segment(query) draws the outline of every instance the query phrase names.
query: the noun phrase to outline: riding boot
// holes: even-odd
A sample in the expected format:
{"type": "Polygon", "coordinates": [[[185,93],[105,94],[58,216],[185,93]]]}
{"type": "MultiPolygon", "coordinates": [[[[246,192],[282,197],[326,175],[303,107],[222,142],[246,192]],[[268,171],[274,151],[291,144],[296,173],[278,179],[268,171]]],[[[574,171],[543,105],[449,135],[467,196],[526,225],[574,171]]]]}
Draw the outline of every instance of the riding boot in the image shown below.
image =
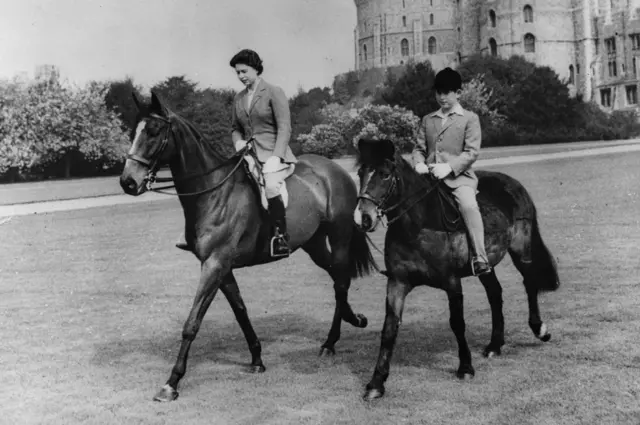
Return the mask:
{"type": "Polygon", "coordinates": [[[287,233],[286,220],[286,211],[282,197],[279,195],[275,197],[268,199],[268,205],[269,213],[274,229],[275,227],[274,235],[271,239],[270,246],[270,253],[272,257],[286,257],[290,255],[290,249],[288,245],[289,237],[287,233]]]}
{"type": "Polygon", "coordinates": [[[179,241],[174,245],[178,248],[190,252],[191,250],[189,246],[186,241],[185,234],[183,233],[181,233],[179,241]]]}

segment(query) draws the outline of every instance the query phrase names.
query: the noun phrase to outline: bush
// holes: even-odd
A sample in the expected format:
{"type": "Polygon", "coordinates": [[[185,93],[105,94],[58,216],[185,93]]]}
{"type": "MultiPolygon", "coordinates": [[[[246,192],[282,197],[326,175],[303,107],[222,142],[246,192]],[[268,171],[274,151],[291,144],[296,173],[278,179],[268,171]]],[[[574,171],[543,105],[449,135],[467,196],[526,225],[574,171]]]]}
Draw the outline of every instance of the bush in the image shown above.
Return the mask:
{"type": "Polygon", "coordinates": [[[335,158],[344,155],[347,149],[343,136],[339,129],[329,124],[320,124],[314,126],[309,134],[301,134],[298,138],[303,153],[307,153],[321,155],[330,158],[335,158]]]}

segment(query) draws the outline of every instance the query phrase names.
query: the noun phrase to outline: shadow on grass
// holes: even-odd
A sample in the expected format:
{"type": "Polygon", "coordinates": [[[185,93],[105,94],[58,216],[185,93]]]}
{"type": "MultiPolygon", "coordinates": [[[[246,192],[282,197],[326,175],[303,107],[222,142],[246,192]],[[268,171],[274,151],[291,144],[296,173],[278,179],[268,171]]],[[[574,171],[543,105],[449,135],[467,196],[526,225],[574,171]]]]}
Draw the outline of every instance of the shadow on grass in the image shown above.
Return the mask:
{"type": "MultiPolygon", "coordinates": [[[[333,357],[318,357],[320,346],[324,342],[331,324],[330,320],[319,321],[307,316],[288,313],[263,317],[254,321],[254,328],[261,341],[263,359],[268,370],[285,368],[299,375],[314,375],[334,366],[346,366],[364,385],[374,369],[380,344],[380,328],[357,329],[343,322],[341,338],[336,345],[337,354],[333,357]]],[[[433,322],[422,320],[405,322],[401,326],[392,361],[392,367],[406,367],[432,369],[443,376],[453,375],[458,365],[456,340],[446,319],[433,322]]],[[[241,372],[250,362],[250,354],[242,332],[236,323],[227,323],[220,326],[210,321],[204,323],[191,349],[187,373],[197,367],[207,364],[214,367],[199,372],[199,377],[205,379],[215,379],[220,371],[231,369],[231,373],[241,372]]],[[[134,340],[122,340],[114,339],[96,346],[92,362],[105,368],[141,367],[132,363],[153,363],[154,367],[166,367],[167,377],[176,359],[180,343],[180,329],[173,329],[134,340]]],[[[483,329],[467,333],[467,339],[476,365],[482,361],[480,352],[489,341],[491,329],[483,329]]],[[[534,350],[544,344],[534,340],[513,345],[507,356],[517,356],[522,349],[534,350]]]]}

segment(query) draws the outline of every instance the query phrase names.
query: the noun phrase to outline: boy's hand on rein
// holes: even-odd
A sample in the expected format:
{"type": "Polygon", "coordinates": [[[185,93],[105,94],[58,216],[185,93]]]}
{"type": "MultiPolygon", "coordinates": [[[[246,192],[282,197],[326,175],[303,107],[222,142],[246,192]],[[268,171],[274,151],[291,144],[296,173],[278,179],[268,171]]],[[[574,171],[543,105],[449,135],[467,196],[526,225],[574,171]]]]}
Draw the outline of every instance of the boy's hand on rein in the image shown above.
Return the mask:
{"type": "Polygon", "coordinates": [[[432,175],[438,179],[443,179],[449,175],[452,171],[452,169],[450,165],[446,163],[440,163],[436,164],[433,164],[428,166],[430,171],[432,175]]]}
{"type": "Polygon", "coordinates": [[[419,162],[421,163],[416,164],[414,168],[415,168],[415,171],[419,174],[425,174],[430,173],[430,169],[429,168],[424,162],[419,162]]]}

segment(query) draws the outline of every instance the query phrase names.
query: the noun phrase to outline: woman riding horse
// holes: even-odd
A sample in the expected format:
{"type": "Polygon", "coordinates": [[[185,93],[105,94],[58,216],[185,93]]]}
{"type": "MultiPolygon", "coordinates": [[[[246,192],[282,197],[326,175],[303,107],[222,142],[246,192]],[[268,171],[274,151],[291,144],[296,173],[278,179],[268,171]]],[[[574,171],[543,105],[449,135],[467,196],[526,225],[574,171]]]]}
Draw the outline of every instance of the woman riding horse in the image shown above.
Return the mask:
{"type": "MultiPolygon", "coordinates": [[[[236,151],[241,151],[249,142],[255,152],[263,173],[269,213],[275,231],[271,241],[271,256],[276,257],[287,257],[291,253],[288,243],[289,237],[287,232],[285,206],[280,192],[286,178],[293,173],[297,161],[289,146],[291,131],[289,103],[281,87],[270,84],[260,77],[263,71],[262,60],[254,50],[245,49],[234,55],[229,64],[234,68],[239,79],[246,87],[235,96],[232,111],[232,138],[236,151]]],[[[185,242],[180,242],[177,246],[182,249],[190,250],[185,242]]]]}

